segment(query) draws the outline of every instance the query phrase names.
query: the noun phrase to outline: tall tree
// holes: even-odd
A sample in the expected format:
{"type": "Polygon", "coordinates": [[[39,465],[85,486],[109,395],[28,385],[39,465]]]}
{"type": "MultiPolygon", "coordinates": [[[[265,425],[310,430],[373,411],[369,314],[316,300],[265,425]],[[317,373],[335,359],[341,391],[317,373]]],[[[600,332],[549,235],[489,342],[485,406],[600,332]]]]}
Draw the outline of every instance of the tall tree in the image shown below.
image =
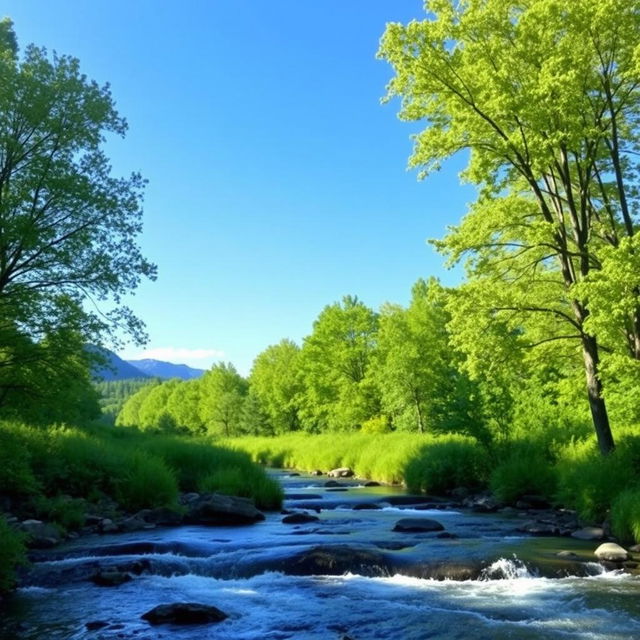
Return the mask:
{"type": "MultiPolygon", "coordinates": [[[[602,389],[601,367],[602,345],[588,321],[593,304],[576,285],[587,283],[606,260],[602,248],[617,249],[625,238],[634,238],[637,229],[635,164],[633,158],[638,149],[638,114],[640,75],[636,34],[640,28],[640,8],[637,3],[617,0],[520,0],[431,0],[424,3],[429,18],[406,25],[388,24],[378,55],[391,63],[397,73],[388,86],[387,98],[402,97],[401,119],[426,121],[428,127],[416,136],[411,166],[421,168],[423,176],[438,168],[443,160],[464,149],[472,151],[465,178],[480,186],[480,197],[463,224],[442,245],[455,258],[472,253],[471,273],[495,289],[502,287],[501,301],[491,305],[495,318],[503,313],[524,316],[545,314],[553,331],[541,340],[574,339],[580,344],[591,412],[601,451],[607,453],[615,446],[602,389]],[[526,284],[510,297],[510,284],[526,284]],[[532,293],[532,302],[521,295],[523,289],[532,293]]],[[[617,328],[625,339],[628,358],[640,358],[640,316],[636,289],[633,304],[617,328]]]]}
{"type": "Polygon", "coordinates": [[[36,343],[62,329],[75,332],[87,342],[95,343],[118,327],[139,340],[144,334],[142,323],[120,302],[123,295],[136,288],[142,277],[155,277],[155,267],[143,258],[135,240],[141,229],[141,204],[144,181],[138,173],[122,179],[112,176],[109,162],[101,148],[106,134],[124,135],[127,125],[115,109],[108,85],[101,86],[82,75],[77,58],[48,54],[46,50],[30,45],[20,57],[11,20],[0,21],[0,258],[0,337],[12,337],[0,345],[0,359],[7,350],[13,350],[13,358],[2,363],[17,372],[27,355],[14,349],[23,336],[36,343]],[[108,302],[113,310],[102,314],[86,301],[108,302]]]}
{"type": "Polygon", "coordinates": [[[300,349],[295,343],[286,339],[275,345],[271,346],[257,356],[254,362],[249,379],[252,394],[268,417],[273,433],[283,433],[300,429],[300,423],[298,415],[297,398],[301,390],[301,382],[298,373],[298,361],[300,349]]]}
{"type": "Polygon", "coordinates": [[[305,339],[300,355],[300,374],[304,389],[299,398],[299,413],[305,429],[313,431],[336,430],[356,430],[365,421],[378,413],[378,400],[375,389],[366,376],[376,344],[377,314],[353,296],[345,296],[341,303],[335,303],[324,308],[314,323],[312,334],[305,339]]]}
{"type": "Polygon", "coordinates": [[[220,363],[215,365],[199,380],[200,385],[200,417],[209,433],[226,437],[240,435],[243,422],[243,408],[248,389],[248,383],[236,370],[232,363],[220,363]]]}
{"type": "Polygon", "coordinates": [[[379,322],[378,344],[370,371],[380,393],[383,411],[392,416],[394,427],[422,432],[433,431],[460,431],[472,433],[478,432],[481,425],[479,406],[474,406],[475,397],[473,385],[460,368],[461,356],[450,347],[447,324],[451,318],[446,308],[446,292],[434,278],[428,281],[419,280],[412,289],[412,300],[407,310],[395,304],[382,306],[379,322]]]}

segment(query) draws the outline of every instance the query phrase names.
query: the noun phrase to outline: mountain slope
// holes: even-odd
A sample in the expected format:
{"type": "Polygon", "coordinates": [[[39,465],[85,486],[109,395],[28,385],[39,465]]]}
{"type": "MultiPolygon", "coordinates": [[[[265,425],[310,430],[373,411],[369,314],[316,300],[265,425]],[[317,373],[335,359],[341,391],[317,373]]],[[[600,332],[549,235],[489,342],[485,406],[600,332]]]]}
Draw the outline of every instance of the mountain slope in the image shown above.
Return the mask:
{"type": "Polygon", "coordinates": [[[125,362],[142,372],[145,376],[156,377],[165,379],[172,378],[179,378],[185,380],[197,378],[203,375],[205,370],[193,368],[183,364],[177,364],[151,359],[143,359],[139,360],[129,360],[125,362]]]}
{"type": "Polygon", "coordinates": [[[101,381],[109,381],[139,378],[146,378],[150,376],[121,358],[108,349],[91,346],[86,348],[97,352],[106,360],[105,364],[95,365],[92,372],[92,378],[101,381]]]}

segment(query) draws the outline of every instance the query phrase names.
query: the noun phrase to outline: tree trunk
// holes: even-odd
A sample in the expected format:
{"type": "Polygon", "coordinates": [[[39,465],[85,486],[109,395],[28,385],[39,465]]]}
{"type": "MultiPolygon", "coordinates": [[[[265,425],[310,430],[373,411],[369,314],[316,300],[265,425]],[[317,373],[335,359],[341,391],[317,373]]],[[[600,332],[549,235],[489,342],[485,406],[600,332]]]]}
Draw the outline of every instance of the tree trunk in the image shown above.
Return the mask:
{"type": "Polygon", "coordinates": [[[609,422],[605,401],[602,395],[602,385],[598,373],[599,359],[597,343],[595,337],[583,334],[582,341],[589,404],[600,450],[603,455],[609,454],[615,447],[614,441],[609,422]]]}
{"type": "Polygon", "coordinates": [[[419,400],[416,389],[413,389],[413,395],[416,408],[417,416],[417,421],[418,429],[419,433],[424,433],[424,422],[421,409],[419,400]]]}

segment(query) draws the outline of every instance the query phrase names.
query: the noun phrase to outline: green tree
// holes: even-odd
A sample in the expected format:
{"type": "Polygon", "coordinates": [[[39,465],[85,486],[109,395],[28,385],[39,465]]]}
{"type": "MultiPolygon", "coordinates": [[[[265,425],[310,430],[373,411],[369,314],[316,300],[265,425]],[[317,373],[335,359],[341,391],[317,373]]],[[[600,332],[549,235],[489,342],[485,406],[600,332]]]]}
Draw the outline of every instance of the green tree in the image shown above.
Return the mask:
{"type": "Polygon", "coordinates": [[[220,363],[213,366],[201,379],[201,398],[200,411],[201,419],[209,433],[226,437],[240,435],[242,426],[242,414],[244,402],[248,389],[248,382],[238,374],[234,366],[230,363],[220,363]]]}
{"type": "MultiPolygon", "coordinates": [[[[472,257],[470,268],[479,286],[486,285],[483,307],[490,306],[494,316],[517,314],[525,324],[530,316],[544,315],[552,331],[540,340],[575,340],[580,347],[586,379],[589,404],[601,451],[606,454],[615,446],[603,395],[601,374],[602,342],[587,320],[596,307],[577,285],[588,283],[607,257],[602,248],[617,249],[625,238],[634,238],[637,229],[635,164],[633,158],[638,149],[638,105],[640,72],[637,44],[640,15],[637,3],[614,0],[528,0],[519,3],[512,0],[434,0],[424,3],[429,18],[406,25],[388,24],[378,55],[391,63],[396,73],[388,86],[387,98],[402,97],[401,119],[426,121],[428,127],[416,135],[411,165],[426,175],[438,168],[443,160],[464,149],[472,152],[464,178],[479,186],[480,196],[461,226],[454,230],[441,246],[456,260],[468,252],[472,257]],[[501,289],[498,305],[488,294],[501,289]]],[[[640,358],[640,315],[636,290],[633,303],[618,325],[629,358],[640,358]]],[[[546,323],[533,321],[538,329],[546,323]]]]}
{"type": "Polygon", "coordinates": [[[202,385],[200,379],[195,379],[182,382],[174,387],[166,402],[166,410],[172,418],[175,423],[181,430],[194,434],[200,434],[204,432],[205,428],[200,413],[200,407],[202,400],[202,385]]]}
{"type": "Polygon", "coordinates": [[[4,389],[12,392],[15,386],[8,374],[10,369],[20,377],[20,368],[34,356],[33,349],[17,350],[22,335],[34,344],[51,338],[57,331],[73,332],[92,344],[122,328],[139,341],[144,335],[142,324],[121,301],[121,297],[137,287],[142,277],[155,277],[155,267],[143,258],[134,239],[141,230],[141,204],[144,181],[138,173],[124,179],[112,176],[109,162],[101,147],[107,134],[124,135],[127,125],[115,109],[108,85],[102,87],[81,74],[77,58],[48,54],[45,50],[30,44],[20,57],[11,21],[5,18],[0,24],[0,190],[0,338],[11,337],[0,346],[0,355],[12,350],[12,358],[4,358],[4,389]],[[85,303],[88,299],[111,306],[113,310],[102,313],[85,303]]]}
{"type": "Polygon", "coordinates": [[[338,430],[352,430],[360,428],[363,422],[378,414],[379,404],[375,389],[366,375],[376,344],[378,318],[376,314],[354,296],[345,296],[342,302],[327,306],[315,321],[312,334],[305,339],[300,355],[300,378],[304,388],[298,399],[299,412],[304,428],[311,431],[338,430]]]}
{"type": "Polygon", "coordinates": [[[446,306],[446,292],[434,278],[427,282],[421,279],[413,286],[411,303],[407,309],[394,305],[384,305],[380,314],[377,351],[370,372],[380,392],[383,412],[393,417],[393,424],[397,429],[422,431],[459,431],[477,434],[481,425],[481,416],[474,386],[460,369],[461,357],[450,346],[447,325],[450,319],[446,306]]]}
{"type": "Polygon", "coordinates": [[[284,339],[279,344],[270,346],[255,358],[249,380],[251,393],[259,403],[262,411],[266,414],[273,433],[279,434],[299,429],[300,425],[298,414],[297,399],[302,390],[301,382],[298,373],[298,362],[300,347],[290,340],[284,339]]]}
{"type": "Polygon", "coordinates": [[[153,391],[153,389],[161,383],[159,379],[154,379],[148,383],[127,399],[117,417],[115,422],[116,426],[140,426],[140,409],[147,396],[153,391]]]}

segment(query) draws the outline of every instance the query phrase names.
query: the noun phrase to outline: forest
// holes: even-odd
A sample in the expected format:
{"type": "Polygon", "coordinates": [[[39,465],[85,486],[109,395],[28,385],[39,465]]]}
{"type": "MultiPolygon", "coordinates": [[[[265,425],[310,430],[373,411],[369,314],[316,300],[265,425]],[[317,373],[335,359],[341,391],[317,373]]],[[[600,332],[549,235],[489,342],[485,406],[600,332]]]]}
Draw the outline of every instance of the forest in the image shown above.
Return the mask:
{"type": "MultiPolygon", "coordinates": [[[[31,45],[20,54],[11,21],[0,22],[0,73],[4,77],[0,109],[0,507],[54,520],[67,530],[77,529],[84,503],[109,497],[128,509],[174,504],[180,491],[223,490],[254,497],[261,506],[278,507],[282,494],[255,463],[308,470],[345,465],[374,480],[404,484],[415,491],[442,494],[460,488],[490,491],[508,505],[528,494],[576,511],[586,523],[607,523],[621,540],[640,542],[640,198],[637,157],[640,153],[640,12],[635,2],[469,1],[431,0],[431,20],[387,24],[377,56],[394,70],[384,101],[399,105],[399,118],[419,125],[409,163],[426,180],[453,156],[469,159],[461,178],[475,187],[477,198],[444,237],[431,241],[449,265],[465,271],[458,286],[444,286],[432,276],[414,282],[407,306],[389,302],[374,310],[353,294],[325,306],[300,344],[285,337],[258,354],[246,378],[229,362],[216,363],[198,380],[95,382],[88,373],[97,356],[84,345],[118,342],[118,330],[143,343],[145,326],[120,300],[157,272],[138,247],[145,181],[138,173],[116,179],[101,146],[106,134],[123,136],[128,125],[115,109],[109,86],[99,86],[80,73],[78,61],[31,45]],[[86,299],[116,301],[109,314],[92,310],[86,299]]],[[[14,566],[24,559],[24,537],[0,516],[0,592],[14,586],[14,566]]]]}

